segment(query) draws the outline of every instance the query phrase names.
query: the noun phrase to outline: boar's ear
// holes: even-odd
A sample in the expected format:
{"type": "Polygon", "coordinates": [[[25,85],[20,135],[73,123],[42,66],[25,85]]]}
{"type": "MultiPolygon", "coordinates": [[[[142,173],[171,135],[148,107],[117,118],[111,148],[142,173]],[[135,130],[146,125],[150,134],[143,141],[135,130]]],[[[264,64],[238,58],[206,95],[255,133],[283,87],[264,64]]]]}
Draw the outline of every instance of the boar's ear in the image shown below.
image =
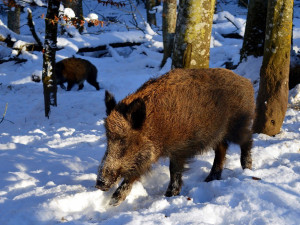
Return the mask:
{"type": "Polygon", "coordinates": [[[138,98],[136,99],[128,105],[127,113],[127,117],[131,123],[133,129],[140,129],[142,126],[145,120],[146,116],[146,107],[145,102],[140,98],[138,98]]]}
{"type": "Polygon", "coordinates": [[[105,93],[105,99],[106,111],[107,117],[115,107],[116,105],[116,101],[114,97],[111,93],[106,90],[105,93]]]}

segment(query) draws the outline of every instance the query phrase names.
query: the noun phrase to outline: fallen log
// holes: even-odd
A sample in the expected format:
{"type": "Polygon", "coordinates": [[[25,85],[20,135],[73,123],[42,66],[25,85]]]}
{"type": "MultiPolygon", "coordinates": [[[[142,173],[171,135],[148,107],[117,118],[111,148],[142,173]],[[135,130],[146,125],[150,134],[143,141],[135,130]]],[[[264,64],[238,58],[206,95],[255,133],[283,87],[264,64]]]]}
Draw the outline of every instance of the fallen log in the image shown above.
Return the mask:
{"type": "MultiPolygon", "coordinates": [[[[38,44],[30,43],[23,41],[22,40],[22,44],[16,44],[18,40],[13,40],[9,34],[7,37],[4,37],[0,35],[0,41],[6,43],[7,45],[7,47],[17,50],[22,50],[25,46],[25,50],[28,51],[42,51],[43,48],[44,47],[38,44]]],[[[91,52],[103,50],[108,50],[107,47],[107,45],[99,45],[101,46],[91,47],[84,47],[79,49],[78,52],[79,53],[87,52],[91,52]]],[[[114,48],[123,47],[138,46],[142,44],[142,42],[124,42],[122,43],[117,43],[107,44],[110,46],[114,48]]],[[[60,48],[56,50],[60,50],[64,48],[60,48]]]]}
{"type": "Polygon", "coordinates": [[[14,57],[7,59],[0,59],[0,64],[11,61],[15,61],[15,64],[22,63],[27,61],[27,59],[22,59],[15,56],[16,57],[14,57]]]}
{"type": "MultiPolygon", "coordinates": [[[[89,52],[99,51],[104,50],[108,50],[107,47],[107,45],[99,45],[101,46],[93,47],[88,47],[80,48],[78,51],[78,53],[89,52]]],[[[142,42],[124,42],[122,43],[115,43],[107,44],[110,46],[114,48],[123,47],[138,46],[142,44],[142,42]]]]}
{"type": "MultiPolygon", "coordinates": [[[[33,36],[33,38],[31,38],[24,36],[18,35],[8,29],[7,27],[0,23],[0,42],[2,42],[6,43],[7,47],[12,48],[12,49],[22,51],[20,50],[31,51],[41,51],[43,50],[43,46],[35,31],[33,24],[33,23],[30,17],[30,13],[29,12],[27,20],[28,19],[29,26],[33,36]],[[33,42],[38,42],[36,43],[33,42]]],[[[143,41],[139,42],[126,42],[114,43],[92,47],[87,47],[79,48],[78,53],[89,52],[99,51],[104,50],[108,50],[107,47],[108,46],[115,48],[124,47],[137,46],[142,45],[143,41]]],[[[62,49],[64,48],[58,48],[57,51],[62,49]]]]}
{"type": "Polygon", "coordinates": [[[11,48],[15,50],[19,50],[20,51],[25,48],[26,51],[42,51],[43,47],[37,44],[33,43],[29,43],[25,41],[21,40],[16,40],[14,37],[13,39],[9,33],[5,38],[4,36],[0,34],[0,41],[6,43],[7,47],[11,48]]]}

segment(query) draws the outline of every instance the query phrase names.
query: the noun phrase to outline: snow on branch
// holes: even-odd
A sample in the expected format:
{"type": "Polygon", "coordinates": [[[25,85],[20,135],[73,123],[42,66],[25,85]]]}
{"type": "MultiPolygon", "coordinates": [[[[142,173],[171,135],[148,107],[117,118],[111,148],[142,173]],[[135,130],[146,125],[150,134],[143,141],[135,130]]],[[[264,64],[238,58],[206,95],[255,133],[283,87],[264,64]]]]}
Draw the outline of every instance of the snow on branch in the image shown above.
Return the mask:
{"type": "Polygon", "coordinates": [[[41,51],[42,49],[39,45],[35,44],[35,42],[34,38],[28,36],[20,35],[19,35],[8,29],[6,25],[3,24],[1,20],[0,21],[0,42],[2,42],[6,43],[7,47],[12,48],[16,50],[22,50],[24,47],[26,51],[32,51],[34,50],[41,51]]]}

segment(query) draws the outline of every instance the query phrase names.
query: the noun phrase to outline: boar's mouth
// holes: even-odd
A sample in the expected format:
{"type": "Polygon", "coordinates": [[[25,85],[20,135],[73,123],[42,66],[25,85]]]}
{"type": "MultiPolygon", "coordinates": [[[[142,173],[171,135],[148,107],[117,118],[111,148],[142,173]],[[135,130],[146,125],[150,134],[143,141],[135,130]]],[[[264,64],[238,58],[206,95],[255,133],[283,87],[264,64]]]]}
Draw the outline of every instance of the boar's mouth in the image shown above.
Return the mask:
{"type": "Polygon", "coordinates": [[[114,174],[113,179],[114,180],[106,180],[101,177],[99,178],[97,178],[95,188],[99,189],[103,191],[108,191],[114,184],[118,182],[121,178],[120,172],[118,170],[117,174],[114,174]]]}

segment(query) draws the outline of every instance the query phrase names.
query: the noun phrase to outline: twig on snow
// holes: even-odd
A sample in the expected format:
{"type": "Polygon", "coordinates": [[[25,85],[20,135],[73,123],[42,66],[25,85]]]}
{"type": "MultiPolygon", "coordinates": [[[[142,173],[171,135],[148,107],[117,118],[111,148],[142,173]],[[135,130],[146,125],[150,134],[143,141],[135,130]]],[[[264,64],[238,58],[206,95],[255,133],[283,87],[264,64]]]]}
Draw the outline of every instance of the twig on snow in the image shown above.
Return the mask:
{"type": "Polygon", "coordinates": [[[6,113],[8,105],[8,103],[6,103],[5,110],[3,114],[1,121],[0,119],[0,124],[5,120],[11,122],[9,123],[15,124],[13,122],[6,119],[5,118],[6,113]]]}
{"type": "Polygon", "coordinates": [[[238,30],[240,30],[240,28],[230,19],[226,16],[225,17],[226,19],[234,25],[237,29],[238,30]]]}

